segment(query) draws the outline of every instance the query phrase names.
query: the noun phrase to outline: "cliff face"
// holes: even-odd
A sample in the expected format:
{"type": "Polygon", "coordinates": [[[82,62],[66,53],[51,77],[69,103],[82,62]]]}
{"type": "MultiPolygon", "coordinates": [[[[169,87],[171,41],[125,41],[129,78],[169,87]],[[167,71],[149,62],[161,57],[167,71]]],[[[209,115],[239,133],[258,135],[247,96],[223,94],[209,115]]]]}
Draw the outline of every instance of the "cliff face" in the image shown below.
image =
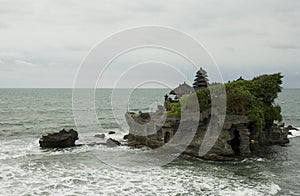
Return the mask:
{"type": "Polygon", "coordinates": [[[226,115],[225,122],[223,128],[209,152],[203,156],[199,156],[199,149],[203,142],[204,137],[207,131],[209,119],[210,117],[209,112],[204,112],[200,119],[189,118],[189,122],[180,122],[180,117],[177,115],[167,115],[166,119],[157,117],[155,114],[145,113],[136,114],[134,113],[126,113],[125,116],[128,124],[130,128],[128,138],[128,144],[131,146],[147,146],[154,149],[162,146],[168,143],[173,145],[174,149],[179,148],[184,144],[174,142],[174,137],[184,137],[188,134],[194,135],[194,137],[182,153],[185,154],[209,160],[215,160],[219,161],[234,160],[238,158],[252,156],[250,155],[260,148],[266,145],[272,145],[276,144],[283,145],[289,142],[287,138],[288,132],[286,129],[275,124],[271,127],[270,134],[262,135],[254,141],[251,131],[248,129],[249,123],[247,116],[239,115],[226,115]],[[199,126],[195,133],[189,128],[189,124],[193,124],[195,120],[199,120],[199,126]],[[185,131],[180,134],[181,135],[176,134],[180,123],[185,123],[185,131]]]}

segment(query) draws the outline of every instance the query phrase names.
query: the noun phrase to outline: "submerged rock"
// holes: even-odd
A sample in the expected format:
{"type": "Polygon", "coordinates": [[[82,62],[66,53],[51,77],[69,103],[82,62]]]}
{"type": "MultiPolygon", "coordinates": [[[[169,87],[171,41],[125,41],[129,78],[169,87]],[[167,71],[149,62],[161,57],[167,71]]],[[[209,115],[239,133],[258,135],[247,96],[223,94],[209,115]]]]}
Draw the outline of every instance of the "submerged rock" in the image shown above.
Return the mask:
{"type": "Polygon", "coordinates": [[[106,145],[110,147],[120,146],[122,144],[120,142],[114,139],[110,138],[106,141],[105,145],[106,145]]]}
{"type": "Polygon", "coordinates": [[[55,133],[47,133],[42,136],[39,141],[40,147],[45,148],[64,148],[68,147],[75,146],[75,142],[78,138],[78,134],[76,130],[71,129],[68,131],[67,131],[64,129],[60,131],[55,133]]]}
{"type": "Polygon", "coordinates": [[[93,136],[97,138],[103,138],[101,139],[105,138],[105,134],[103,133],[101,134],[97,134],[93,136]]]}
{"type": "Polygon", "coordinates": [[[108,134],[111,134],[109,135],[114,134],[117,132],[113,131],[109,131],[108,134]]]}

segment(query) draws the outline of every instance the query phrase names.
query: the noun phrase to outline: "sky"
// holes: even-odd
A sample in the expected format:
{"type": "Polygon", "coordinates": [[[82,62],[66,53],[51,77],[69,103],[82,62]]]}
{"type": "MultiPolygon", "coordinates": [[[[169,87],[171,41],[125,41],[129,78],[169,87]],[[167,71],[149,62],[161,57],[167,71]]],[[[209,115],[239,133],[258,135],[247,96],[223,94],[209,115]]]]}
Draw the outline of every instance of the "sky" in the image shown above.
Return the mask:
{"type": "MultiPolygon", "coordinates": [[[[224,81],[233,80],[242,76],[247,80],[257,75],[276,72],[282,72],[285,77],[283,87],[288,88],[300,88],[300,0],[294,0],[185,0],[128,0],[91,0],[87,1],[73,0],[0,0],[0,88],[72,88],[78,68],[92,48],[111,35],[122,30],[147,25],[156,25],[170,27],[189,34],[206,48],[217,64],[224,81]]],[[[100,87],[112,87],[121,76],[110,77],[118,72],[120,66],[128,68],[139,61],[144,62],[148,60],[157,61],[166,61],[179,69],[187,69],[188,63],[172,54],[152,49],[135,51],[116,59],[100,87]]],[[[195,73],[191,71],[186,72],[183,78],[178,77],[174,73],[154,64],[152,71],[159,78],[168,78],[171,86],[183,80],[192,81],[195,73]]],[[[123,77],[121,87],[130,87],[136,81],[147,80],[147,69],[136,69],[136,72],[128,77],[123,77]]]]}

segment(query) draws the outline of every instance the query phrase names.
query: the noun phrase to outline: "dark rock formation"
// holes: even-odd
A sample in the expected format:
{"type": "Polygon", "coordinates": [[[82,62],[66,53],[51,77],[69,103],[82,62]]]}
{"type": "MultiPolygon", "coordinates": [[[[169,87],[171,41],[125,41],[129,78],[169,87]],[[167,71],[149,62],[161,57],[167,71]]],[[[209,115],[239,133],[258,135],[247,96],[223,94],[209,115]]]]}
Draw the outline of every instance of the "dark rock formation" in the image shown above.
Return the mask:
{"type": "Polygon", "coordinates": [[[103,133],[101,134],[97,134],[93,137],[99,138],[103,138],[101,139],[105,138],[105,134],[103,133]]]}
{"type": "Polygon", "coordinates": [[[298,131],[300,130],[290,125],[288,125],[285,129],[288,131],[294,130],[298,131]]]}
{"type": "MultiPolygon", "coordinates": [[[[170,142],[173,137],[175,137],[179,124],[185,123],[187,129],[185,134],[192,134],[188,128],[189,124],[193,124],[193,121],[199,120],[200,122],[197,130],[193,139],[183,153],[192,156],[210,160],[223,161],[234,160],[237,158],[250,156],[252,152],[266,144],[271,145],[277,144],[282,145],[289,142],[287,138],[288,131],[275,124],[272,128],[272,133],[269,138],[260,141],[260,138],[253,138],[250,133],[252,132],[248,129],[249,123],[247,116],[237,115],[227,115],[225,121],[223,128],[215,143],[206,155],[202,156],[199,156],[199,148],[203,142],[204,136],[207,130],[210,116],[210,112],[206,111],[202,113],[202,114],[200,119],[189,119],[189,122],[180,122],[180,116],[174,115],[168,115],[166,120],[158,131],[152,134],[153,128],[158,126],[162,122],[153,118],[154,122],[143,118],[138,114],[127,113],[125,116],[128,124],[130,128],[128,138],[128,144],[131,146],[147,146],[154,149],[162,146],[170,142]],[[141,124],[146,125],[143,131],[149,132],[151,134],[136,134],[141,132],[141,124]]],[[[181,144],[175,144],[173,142],[174,148],[179,148],[181,144]]],[[[184,135],[180,136],[184,138],[184,135]]]]}
{"type": "Polygon", "coordinates": [[[114,134],[117,132],[113,131],[109,131],[108,134],[111,134],[109,135],[114,134]]]}
{"type": "Polygon", "coordinates": [[[114,139],[110,138],[106,141],[105,145],[109,147],[121,146],[120,145],[122,144],[120,142],[114,139]]]}
{"type": "Polygon", "coordinates": [[[288,133],[288,135],[293,136],[294,136],[294,132],[292,131],[298,131],[300,130],[290,125],[288,125],[288,126],[284,128],[288,133]]]}
{"type": "Polygon", "coordinates": [[[75,146],[75,142],[78,138],[78,134],[76,130],[71,129],[68,131],[67,131],[63,129],[59,132],[55,133],[47,133],[42,136],[39,141],[40,147],[45,148],[64,148],[68,147],[75,146]]]}
{"type": "Polygon", "coordinates": [[[282,127],[279,126],[275,124],[272,127],[270,137],[266,140],[272,145],[284,145],[288,143],[289,143],[289,141],[287,137],[289,132],[289,129],[282,127]]]}
{"type": "Polygon", "coordinates": [[[126,140],[127,140],[129,135],[127,134],[125,135],[124,135],[123,139],[126,140]]]}

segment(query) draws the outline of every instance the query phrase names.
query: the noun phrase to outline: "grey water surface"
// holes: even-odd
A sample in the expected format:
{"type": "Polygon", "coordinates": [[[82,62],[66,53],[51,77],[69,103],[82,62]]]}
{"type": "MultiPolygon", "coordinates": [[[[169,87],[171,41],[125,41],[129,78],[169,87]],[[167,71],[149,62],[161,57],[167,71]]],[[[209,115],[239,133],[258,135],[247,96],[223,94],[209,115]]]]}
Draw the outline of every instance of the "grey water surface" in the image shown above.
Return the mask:
{"type": "MultiPolygon", "coordinates": [[[[72,109],[72,89],[0,89],[0,195],[257,195],[300,195],[300,137],[290,138],[290,144],[285,147],[274,146],[265,156],[245,159],[241,161],[224,163],[205,161],[189,157],[182,156],[167,165],[153,168],[149,170],[133,171],[120,169],[115,165],[106,164],[102,159],[106,160],[132,153],[139,153],[149,150],[145,148],[133,149],[125,146],[110,148],[101,145],[88,147],[84,146],[64,149],[54,149],[50,150],[40,149],[38,142],[40,135],[46,132],[58,131],[64,128],[68,129],[72,128],[76,129],[72,109]],[[97,157],[93,152],[98,151],[97,157]]],[[[124,97],[120,96],[114,100],[113,109],[111,103],[111,89],[97,89],[95,99],[97,115],[101,126],[90,125],[83,128],[79,135],[80,139],[77,143],[86,143],[101,142],[101,138],[95,138],[94,134],[105,133],[114,130],[117,134],[110,136],[120,140],[128,132],[128,128],[122,116],[127,111],[148,111],[155,108],[156,103],[162,103],[167,89],[139,89],[133,92],[128,105],[124,97]]],[[[284,120],[288,124],[300,127],[300,90],[294,89],[285,89],[276,101],[282,107],[284,120]]],[[[131,159],[122,159],[131,161],[121,163],[125,165],[134,165],[131,159]]],[[[121,93],[130,90],[122,88],[121,93]]]]}

